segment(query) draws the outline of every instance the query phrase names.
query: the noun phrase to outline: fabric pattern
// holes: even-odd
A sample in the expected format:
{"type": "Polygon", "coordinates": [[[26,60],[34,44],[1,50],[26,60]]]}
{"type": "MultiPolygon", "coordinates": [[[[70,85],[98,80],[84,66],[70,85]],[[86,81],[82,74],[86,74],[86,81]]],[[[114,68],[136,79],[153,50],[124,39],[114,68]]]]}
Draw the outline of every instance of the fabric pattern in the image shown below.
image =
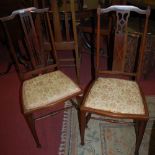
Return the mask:
{"type": "Polygon", "coordinates": [[[41,107],[47,106],[53,102],[63,99],[63,98],[73,94],[81,91],[81,89],[70,79],[62,72],[60,71],[57,71],[53,72],[38,76],[32,79],[28,80],[27,80],[23,83],[23,87],[22,92],[23,97],[24,111],[27,112],[34,109],[41,107]]]}
{"type": "Polygon", "coordinates": [[[140,93],[139,88],[136,82],[126,80],[110,78],[98,78],[95,82],[89,93],[87,97],[84,106],[92,108],[107,111],[117,113],[136,114],[144,114],[144,108],[142,98],[140,93]]]}

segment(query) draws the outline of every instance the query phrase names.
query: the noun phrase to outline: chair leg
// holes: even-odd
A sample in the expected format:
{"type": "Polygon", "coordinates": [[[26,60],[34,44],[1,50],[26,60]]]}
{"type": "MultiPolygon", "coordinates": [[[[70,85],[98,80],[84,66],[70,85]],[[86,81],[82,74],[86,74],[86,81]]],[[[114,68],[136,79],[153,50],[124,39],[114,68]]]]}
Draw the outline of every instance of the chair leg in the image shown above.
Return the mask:
{"type": "Polygon", "coordinates": [[[78,52],[78,50],[76,50],[75,53],[75,57],[76,61],[75,59],[76,63],[75,61],[76,65],[76,69],[77,81],[79,85],[80,81],[80,58],[78,52]]]}
{"type": "Polygon", "coordinates": [[[136,121],[138,120],[135,121],[136,125],[136,129],[135,127],[136,131],[136,144],[135,151],[135,155],[139,155],[139,150],[143,137],[147,123],[147,120],[142,120],[138,121],[140,120],[136,121]]]}
{"type": "Polygon", "coordinates": [[[81,145],[84,145],[84,139],[86,124],[86,112],[82,111],[80,111],[80,120],[79,124],[80,130],[81,141],[81,145]]]}
{"type": "Polygon", "coordinates": [[[91,118],[91,113],[88,113],[86,117],[86,129],[88,127],[88,123],[91,118]]]}
{"type": "Polygon", "coordinates": [[[41,148],[41,145],[38,138],[35,127],[35,119],[33,118],[33,114],[29,114],[25,116],[25,118],[29,127],[29,129],[30,129],[35,141],[38,148],[41,148]]]}
{"type": "MultiPolygon", "coordinates": [[[[76,101],[79,103],[74,105],[77,111],[78,119],[79,125],[80,127],[80,106],[82,101],[82,97],[78,96],[76,97],[76,101]]],[[[72,100],[71,99],[71,101],[72,101],[72,100]]]]}

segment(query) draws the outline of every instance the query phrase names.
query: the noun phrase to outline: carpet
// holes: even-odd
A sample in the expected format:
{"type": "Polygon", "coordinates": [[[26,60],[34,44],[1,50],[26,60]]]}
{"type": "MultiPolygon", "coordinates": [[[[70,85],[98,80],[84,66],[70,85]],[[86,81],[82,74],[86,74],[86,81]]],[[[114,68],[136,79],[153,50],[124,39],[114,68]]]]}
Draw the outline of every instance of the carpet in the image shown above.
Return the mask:
{"type": "MultiPolygon", "coordinates": [[[[133,155],[134,153],[135,139],[135,134],[133,124],[132,122],[128,122],[127,124],[123,125],[113,124],[99,120],[95,120],[93,119],[98,119],[99,116],[94,115],[92,120],[90,120],[88,124],[88,128],[86,129],[85,138],[85,145],[83,146],[80,145],[80,140],[79,129],[76,110],[72,109],[65,112],[64,113],[62,132],[61,137],[61,141],[58,154],[61,155],[133,155]]],[[[155,121],[154,123],[155,117],[155,96],[150,96],[146,98],[149,110],[150,118],[148,123],[146,129],[140,149],[139,155],[154,155],[155,153],[155,121]]],[[[66,105],[68,104],[70,103],[66,103],[66,105]]]]}

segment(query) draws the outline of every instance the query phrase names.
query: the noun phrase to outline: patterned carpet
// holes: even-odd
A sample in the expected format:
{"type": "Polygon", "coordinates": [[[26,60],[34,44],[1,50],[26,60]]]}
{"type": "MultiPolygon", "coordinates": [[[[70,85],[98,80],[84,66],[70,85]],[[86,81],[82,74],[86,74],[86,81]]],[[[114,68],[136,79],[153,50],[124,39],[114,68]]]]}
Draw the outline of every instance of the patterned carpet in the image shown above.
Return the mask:
{"type": "MultiPolygon", "coordinates": [[[[130,121],[127,125],[123,125],[113,124],[97,120],[95,121],[93,119],[99,119],[94,114],[94,118],[90,120],[88,124],[88,128],[86,130],[85,141],[85,145],[83,146],[80,145],[79,126],[78,128],[77,114],[76,112],[73,108],[72,110],[66,111],[64,114],[64,118],[61,139],[61,143],[59,149],[59,155],[134,155],[135,135],[133,125],[130,121]]],[[[155,149],[155,122],[154,124],[155,116],[155,96],[146,97],[149,109],[150,117],[145,133],[140,149],[140,155],[154,155],[155,149]]],[[[68,104],[70,103],[65,103],[68,104]]]]}

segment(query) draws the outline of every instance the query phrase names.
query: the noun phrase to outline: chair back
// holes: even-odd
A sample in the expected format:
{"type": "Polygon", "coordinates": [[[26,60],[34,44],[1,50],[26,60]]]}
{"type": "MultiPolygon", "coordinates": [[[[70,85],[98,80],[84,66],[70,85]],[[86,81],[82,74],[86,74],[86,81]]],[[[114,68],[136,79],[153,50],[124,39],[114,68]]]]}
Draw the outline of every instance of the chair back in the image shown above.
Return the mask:
{"type": "Polygon", "coordinates": [[[56,54],[52,49],[47,53],[44,49],[44,45],[42,41],[43,40],[38,34],[38,27],[40,28],[39,30],[43,31],[46,37],[48,35],[51,44],[52,46],[52,39],[53,39],[50,34],[52,33],[51,28],[49,17],[48,9],[37,9],[32,7],[32,8],[23,9],[14,11],[10,16],[4,17],[0,19],[3,25],[6,36],[8,40],[8,44],[10,48],[10,52],[15,64],[18,73],[21,80],[25,80],[32,77],[54,70],[57,68],[57,63],[56,54]],[[41,26],[35,26],[35,22],[41,26]],[[41,22],[38,22],[38,18],[39,16],[39,21],[41,22]]]}
{"type": "Polygon", "coordinates": [[[146,41],[146,37],[148,24],[148,20],[150,13],[150,9],[144,10],[134,6],[124,5],[114,5],[104,9],[99,7],[97,10],[97,42],[97,49],[96,70],[96,76],[97,76],[101,73],[108,73],[116,75],[122,75],[134,77],[137,79],[141,78],[140,77],[143,65],[143,60],[146,41]],[[100,39],[101,19],[101,15],[104,14],[108,14],[106,13],[110,14],[109,13],[114,17],[112,30],[113,28],[113,49],[109,55],[112,55],[111,60],[112,58],[111,70],[109,71],[102,71],[100,68],[100,39]],[[133,25],[137,25],[138,29],[133,28],[133,25]],[[135,19],[137,19],[136,22],[135,24],[135,19]],[[138,17],[139,18],[134,18],[138,16],[138,17]]]}
{"type": "Polygon", "coordinates": [[[48,0],[32,0],[32,6],[33,6],[37,8],[46,8],[50,6],[50,1],[48,0]]]}
{"type": "MultiPolygon", "coordinates": [[[[74,67],[76,70],[76,74],[77,80],[79,83],[80,79],[80,54],[78,48],[77,26],[76,18],[74,17],[78,14],[75,15],[75,12],[79,10],[81,5],[81,0],[64,0],[62,1],[52,0],[50,4],[47,3],[47,0],[34,0],[33,2],[34,6],[44,7],[47,6],[50,8],[50,20],[53,33],[53,41],[54,49],[57,54],[58,58],[58,63],[60,67],[74,67]]],[[[44,43],[44,49],[48,51],[49,50],[51,49],[51,46],[49,42],[48,38],[45,38],[44,43]]],[[[39,33],[41,39],[42,38],[44,37],[44,33],[43,35],[41,30],[39,33]]]]}
{"type": "Polygon", "coordinates": [[[60,67],[71,67],[75,68],[76,74],[76,78],[79,84],[80,78],[80,54],[78,44],[77,29],[77,25],[75,15],[75,0],[63,0],[62,3],[62,8],[58,7],[57,3],[53,3],[55,2],[53,0],[51,11],[51,23],[54,36],[53,35],[54,40],[54,44],[55,48],[58,58],[58,62],[60,67]]]}
{"type": "Polygon", "coordinates": [[[60,7],[57,6],[59,5],[52,6],[54,7],[51,12],[52,12],[53,22],[53,28],[55,43],[57,51],[58,50],[62,47],[62,50],[65,50],[66,45],[64,44],[67,44],[67,47],[74,49],[75,49],[74,45],[77,46],[77,31],[76,26],[75,9],[75,4],[74,0],[63,0],[62,2],[62,6],[60,7]],[[71,43],[66,43],[69,42],[71,43]],[[58,43],[58,47],[57,45],[58,43]]]}

